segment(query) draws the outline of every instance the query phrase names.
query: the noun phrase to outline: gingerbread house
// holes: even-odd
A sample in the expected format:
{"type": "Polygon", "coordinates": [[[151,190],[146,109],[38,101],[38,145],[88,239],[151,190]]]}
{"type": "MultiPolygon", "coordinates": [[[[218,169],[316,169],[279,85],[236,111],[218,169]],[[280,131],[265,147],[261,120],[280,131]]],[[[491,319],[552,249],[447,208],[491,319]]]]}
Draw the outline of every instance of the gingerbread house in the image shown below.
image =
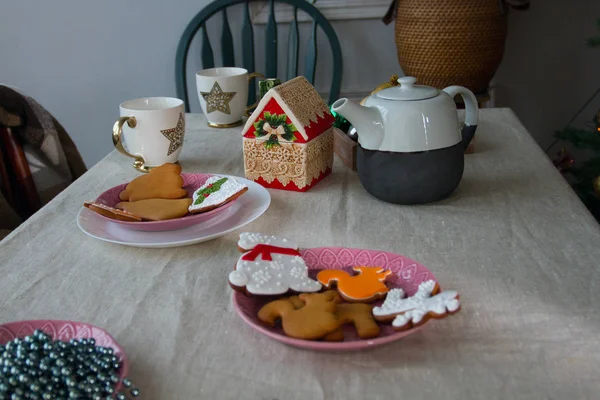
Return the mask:
{"type": "Polygon", "coordinates": [[[246,177],[266,187],[297,191],[307,191],[331,172],[333,161],[333,128],[334,118],[331,114],[328,107],[311,84],[303,77],[297,77],[269,90],[261,100],[256,109],[248,119],[242,132],[243,139],[244,164],[246,177]]]}

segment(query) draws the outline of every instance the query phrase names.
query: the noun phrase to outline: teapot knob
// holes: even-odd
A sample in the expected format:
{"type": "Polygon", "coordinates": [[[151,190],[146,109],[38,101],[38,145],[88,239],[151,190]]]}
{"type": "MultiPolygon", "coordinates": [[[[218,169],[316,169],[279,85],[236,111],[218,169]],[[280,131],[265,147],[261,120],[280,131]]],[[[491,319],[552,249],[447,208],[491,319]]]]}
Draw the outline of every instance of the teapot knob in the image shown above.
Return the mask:
{"type": "Polygon", "coordinates": [[[410,76],[406,76],[402,77],[397,79],[397,80],[400,85],[401,88],[406,89],[411,89],[415,86],[414,85],[417,80],[417,78],[410,76]]]}

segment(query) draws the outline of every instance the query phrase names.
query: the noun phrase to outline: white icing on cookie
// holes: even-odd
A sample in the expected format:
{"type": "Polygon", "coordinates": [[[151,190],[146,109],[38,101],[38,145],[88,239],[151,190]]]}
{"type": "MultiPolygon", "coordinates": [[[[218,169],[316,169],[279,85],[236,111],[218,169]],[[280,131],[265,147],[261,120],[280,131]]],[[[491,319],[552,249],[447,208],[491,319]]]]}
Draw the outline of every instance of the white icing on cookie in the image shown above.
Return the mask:
{"type": "Polygon", "coordinates": [[[434,314],[438,316],[442,316],[448,312],[452,313],[458,310],[460,306],[457,291],[445,291],[432,296],[432,294],[436,286],[435,281],[430,280],[421,283],[418,288],[417,293],[411,297],[405,298],[405,292],[401,289],[393,289],[388,293],[384,302],[380,307],[373,307],[373,315],[377,317],[396,316],[392,324],[395,328],[401,328],[410,323],[416,324],[420,323],[427,314],[434,314]]]}
{"type": "Polygon", "coordinates": [[[233,286],[241,287],[245,286],[248,281],[248,280],[245,274],[240,272],[236,270],[233,270],[229,275],[229,280],[233,286]]]}
{"type": "Polygon", "coordinates": [[[230,198],[234,196],[239,192],[243,190],[247,186],[241,184],[231,177],[212,176],[199,188],[193,193],[193,201],[189,208],[189,212],[196,210],[215,206],[216,205],[220,205],[230,198]],[[208,194],[208,196],[204,196],[200,194],[206,188],[218,182],[223,179],[226,179],[217,191],[208,194]],[[204,199],[201,203],[197,204],[197,200],[201,195],[204,199]]]}
{"type": "Polygon", "coordinates": [[[235,286],[245,286],[236,284],[246,280],[245,284],[246,290],[250,293],[258,295],[270,295],[285,294],[289,289],[299,292],[318,292],[321,288],[321,284],[314,280],[308,277],[308,269],[302,258],[298,256],[292,256],[283,254],[271,253],[272,261],[264,260],[259,255],[253,263],[242,260],[243,255],[238,261],[236,267],[236,276],[229,275],[230,282],[235,286]]]}
{"type": "Polygon", "coordinates": [[[238,243],[238,247],[245,250],[250,250],[254,248],[257,244],[265,244],[274,246],[294,249],[298,249],[298,245],[286,238],[258,233],[250,232],[244,232],[240,234],[238,243]]]}

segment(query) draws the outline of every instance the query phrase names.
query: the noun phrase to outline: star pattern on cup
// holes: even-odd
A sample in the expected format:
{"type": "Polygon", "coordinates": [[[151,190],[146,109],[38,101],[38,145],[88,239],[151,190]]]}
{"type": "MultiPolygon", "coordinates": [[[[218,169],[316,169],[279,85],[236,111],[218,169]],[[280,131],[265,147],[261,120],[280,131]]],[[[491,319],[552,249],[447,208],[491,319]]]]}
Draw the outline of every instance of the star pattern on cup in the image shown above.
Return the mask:
{"type": "Polygon", "coordinates": [[[231,112],[229,104],[234,96],[236,95],[236,92],[223,92],[218,82],[215,82],[210,92],[199,92],[206,101],[206,113],[209,114],[215,111],[219,111],[225,114],[231,114],[231,112]]]}
{"type": "Polygon", "coordinates": [[[185,123],[184,116],[180,112],[177,124],[174,128],[169,129],[161,130],[161,132],[170,142],[168,151],[167,156],[170,155],[182,146],[185,130],[185,123]]]}

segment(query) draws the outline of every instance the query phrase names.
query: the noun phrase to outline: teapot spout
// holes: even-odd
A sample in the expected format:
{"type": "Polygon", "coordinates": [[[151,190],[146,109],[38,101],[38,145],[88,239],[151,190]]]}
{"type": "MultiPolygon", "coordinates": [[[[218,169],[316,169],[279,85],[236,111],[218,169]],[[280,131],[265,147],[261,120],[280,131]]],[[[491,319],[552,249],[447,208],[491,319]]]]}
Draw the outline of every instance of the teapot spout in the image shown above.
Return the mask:
{"type": "Polygon", "coordinates": [[[332,110],[346,118],[357,130],[358,134],[358,141],[363,148],[371,150],[378,150],[383,140],[384,134],[383,119],[379,110],[374,107],[366,107],[355,103],[345,98],[341,98],[334,102],[332,106],[332,110]]]}

